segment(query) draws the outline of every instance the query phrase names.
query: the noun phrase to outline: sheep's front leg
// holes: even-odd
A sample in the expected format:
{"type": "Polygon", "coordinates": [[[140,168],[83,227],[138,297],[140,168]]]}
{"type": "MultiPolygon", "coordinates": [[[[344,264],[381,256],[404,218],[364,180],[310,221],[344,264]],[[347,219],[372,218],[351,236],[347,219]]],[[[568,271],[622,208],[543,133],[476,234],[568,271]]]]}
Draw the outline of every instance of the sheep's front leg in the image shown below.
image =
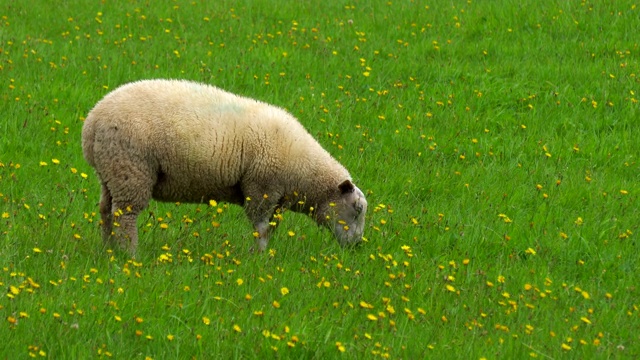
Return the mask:
{"type": "Polygon", "coordinates": [[[277,222],[274,218],[278,205],[277,196],[263,195],[256,198],[248,197],[248,198],[245,204],[245,211],[248,217],[254,226],[255,247],[250,250],[261,252],[265,251],[268,245],[269,239],[272,233],[277,226],[277,222]]]}
{"type": "MultiPolygon", "coordinates": [[[[260,221],[254,225],[255,231],[254,235],[255,239],[255,251],[262,252],[266,250],[273,227],[269,223],[268,221],[260,221]]],[[[254,251],[254,248],[251,249],[254,251]]]]}

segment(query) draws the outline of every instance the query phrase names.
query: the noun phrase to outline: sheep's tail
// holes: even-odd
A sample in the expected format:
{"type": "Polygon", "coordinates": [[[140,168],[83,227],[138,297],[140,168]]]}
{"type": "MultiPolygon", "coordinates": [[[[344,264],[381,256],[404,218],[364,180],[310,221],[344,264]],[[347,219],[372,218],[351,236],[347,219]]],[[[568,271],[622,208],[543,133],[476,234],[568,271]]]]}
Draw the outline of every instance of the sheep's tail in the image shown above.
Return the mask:
{"type": "Polygon", "coordinates": [[[95,122],[92,118],[90,113],[89,116],[85,119],[82,130],[82,145],[83,155],[86,161],[92,166],[94,166],[94,145],[96,132],[95,129],[95,122]]]}

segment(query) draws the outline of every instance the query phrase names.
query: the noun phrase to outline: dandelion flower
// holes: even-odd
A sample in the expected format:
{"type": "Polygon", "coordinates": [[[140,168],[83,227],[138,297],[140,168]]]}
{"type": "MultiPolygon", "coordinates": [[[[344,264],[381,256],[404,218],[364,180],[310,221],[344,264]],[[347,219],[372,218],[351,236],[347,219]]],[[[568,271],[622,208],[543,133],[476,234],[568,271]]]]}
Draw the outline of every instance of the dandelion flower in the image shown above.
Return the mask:
{"type": "Polygon", "coordinates": [[[364,301],[362,301],[359,303],[360,307],[368,309],[373,309],[374,307],[374,306],[364,301]]]}

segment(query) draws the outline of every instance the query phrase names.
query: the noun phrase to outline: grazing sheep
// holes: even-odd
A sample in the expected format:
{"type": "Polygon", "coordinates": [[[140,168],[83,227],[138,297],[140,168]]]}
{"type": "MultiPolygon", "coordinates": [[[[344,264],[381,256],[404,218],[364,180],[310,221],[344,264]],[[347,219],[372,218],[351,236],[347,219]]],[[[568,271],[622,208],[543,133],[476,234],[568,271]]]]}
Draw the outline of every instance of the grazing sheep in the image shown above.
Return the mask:
{"type": "Polygon", "coordinates": [[[82,129],[82,144],[84,157],[95,170],[101,182],[100,212],[102,220],[102,236],[107,245],[117,245],[135,254],[138,239],[136,219],[152,198],[160,201],[202,203],[213,199],[241,205],[255,228],[257,250],[265,250],[274,225],[273,216],[280,210],[289,209],[310,215],[318,224],[329,227],[341,245],[358,243],[362,238],[367,203],[362,191],[353,184],[349,172],[325,151],[294,117],[282,109],[251,99],[235,95],[209,85],[177,80],[145,80],[124,85],[105,96],[88,114],[82,129]]]}

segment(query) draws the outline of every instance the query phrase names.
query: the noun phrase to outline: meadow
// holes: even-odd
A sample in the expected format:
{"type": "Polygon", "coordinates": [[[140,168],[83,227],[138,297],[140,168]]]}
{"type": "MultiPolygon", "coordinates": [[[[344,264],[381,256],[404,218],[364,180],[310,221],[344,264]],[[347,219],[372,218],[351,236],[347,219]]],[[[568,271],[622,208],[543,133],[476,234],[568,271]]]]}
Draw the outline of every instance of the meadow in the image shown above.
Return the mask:
{"type": "Polygon", "coordinates": [[[637,250],[640,219],[640,127],[640,7],[634,0],[612,1],[374,1],[347,0],[327,1],[39,1],[5,1],[0,4],[0,296],[0,358],[114,358],[118,359],[257,358],[378,358],[407,359],[640,358],[640,257],[637,250]],[[204,82],[288,109],[349,171],[370,202],[363,246],[343,250],[328,231],[319,228],[306,216],[287,212],[264,254],[250,254],[253,230],[240,207],[224,204],[179,204],[154,202],[139,218],[140,242],[136,258],[101,246],[98,179],[81,155],[80,137],[83,121],[95,102],[123,83],[147,78],[179,78],[204,82]]]}

